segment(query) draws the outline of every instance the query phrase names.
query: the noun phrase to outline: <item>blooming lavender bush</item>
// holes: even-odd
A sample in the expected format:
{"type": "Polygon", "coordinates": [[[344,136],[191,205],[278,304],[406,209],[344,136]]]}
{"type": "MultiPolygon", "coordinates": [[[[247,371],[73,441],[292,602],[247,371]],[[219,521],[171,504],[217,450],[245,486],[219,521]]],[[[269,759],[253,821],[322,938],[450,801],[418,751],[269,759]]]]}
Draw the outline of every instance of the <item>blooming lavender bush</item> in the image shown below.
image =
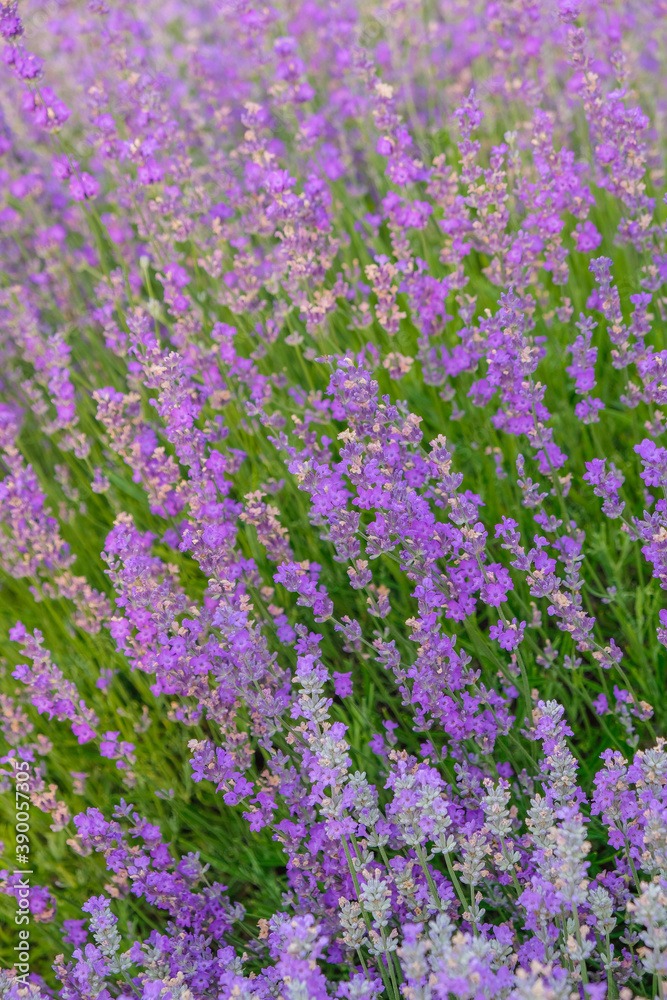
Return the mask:
{"type": "Polygon", "coordinates": [[[662,0],[279,0],[268,6],[245,0],[0,0],[0,262],[0,487],[2,826],[0,998],[80,1000],[376,1000],[625,1000],[664,997],[667,978],[667,535],[667,397],[664,104],[667,10],[662,0]],[[16,957],[21,918],[29,928],[30,962],[16,957]],[[15,830],[19,794],[31,831],[20,843],[15,830]]]}

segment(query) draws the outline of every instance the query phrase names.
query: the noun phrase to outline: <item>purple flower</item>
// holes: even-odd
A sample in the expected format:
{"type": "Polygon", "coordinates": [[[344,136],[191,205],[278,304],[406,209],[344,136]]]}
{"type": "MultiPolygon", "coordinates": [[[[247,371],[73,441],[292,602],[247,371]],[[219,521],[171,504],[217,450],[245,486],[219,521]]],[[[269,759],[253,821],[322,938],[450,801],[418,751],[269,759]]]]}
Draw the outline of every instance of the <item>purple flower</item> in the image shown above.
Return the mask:
{"type": "Polygon", "coordinates": [[[63,921],[63,928],[66,932],[63,936],[63,941],[72,944],[76,946],[84,944],[87,938],[88,931],[86,926],[87,921],[83,919],[67,919],[63,921]]]}
{"type": "Polygon", "coordinates": [[[334,679],[334,689],[337,696],[341,698],[350,696],[353,692],[352,673],[343,673],[334,671],[332,675],[334,679]]]}
{"type": "Polygon", "coordinates": [[[657,631],[658,640],[664,645],[667,646],[667,610],[661,609],[659,613],[660,626],[658,626],[657,631]]]}
{"type": "Polygon", "coordinates": [[[76,174],[71,176],[69,187],[72,198],[76,201],[82,201],[96,197],[99,192],[100,188],[99,182],[84,170],[80,175],[76,174]]]}
{"type": "Polygon", "coordinates": [[[585,463],[587,471],[582,478],[593,486],[595,495],[604,499],[602,509],[609,518],[620,518],[626,503],[619,499],[618,492],[624,481],[624,477],[614,465],[610,463],[609,471],[606,470],[606,459],[595,459],[585,463]]]}
{"type": "Polygon", "coordinates": [[[573,235],[575,240],[576,248],[579,252],[586,253],[596,250],[600,245],[602,241],[602,237],[592,222],[587,220],[583,223],[576,224],[573,235]]]}
{"type": "Polygon", "coordinates": [[[526,625],[525,620],[518,624],[516,616],[510,621],[497,620],[497,626],[491,626],[489,634],[491,638],[497,640],[501,648],[509,651],[513,650],[522,642],[526,625]]]}

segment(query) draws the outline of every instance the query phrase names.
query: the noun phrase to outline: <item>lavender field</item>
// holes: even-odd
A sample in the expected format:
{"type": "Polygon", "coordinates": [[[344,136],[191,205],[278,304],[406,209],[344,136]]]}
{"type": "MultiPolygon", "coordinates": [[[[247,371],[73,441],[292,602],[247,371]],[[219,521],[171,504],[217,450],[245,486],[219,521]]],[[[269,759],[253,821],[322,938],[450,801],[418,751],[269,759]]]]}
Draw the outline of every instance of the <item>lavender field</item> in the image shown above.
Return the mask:
{"type": "Polygon", "coordinates": [[[0,1000],[667,1000],[667,2],[644,0],[0,0],[0,1000]]]}

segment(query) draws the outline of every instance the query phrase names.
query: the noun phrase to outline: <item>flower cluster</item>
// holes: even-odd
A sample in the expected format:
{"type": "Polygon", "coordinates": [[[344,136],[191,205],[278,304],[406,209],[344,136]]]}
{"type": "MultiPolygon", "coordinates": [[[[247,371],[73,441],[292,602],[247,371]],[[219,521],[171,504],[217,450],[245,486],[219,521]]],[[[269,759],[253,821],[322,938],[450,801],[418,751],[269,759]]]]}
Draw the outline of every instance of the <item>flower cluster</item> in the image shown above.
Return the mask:
{"type": "MultiPolygon", "coordinates": [[[[667,711],[663,695],[667,639],[667,431],[666,258],[662,85],[667,75],[667,12],[662,0],[444,0],[423,2],[195,0],[0,1],[0,581],[7,624],[0,675],[0,788],[11,814],[17,763],[35,823],[40,881],[30,884],[28,913],[45,935],[31,978],[0,973],[0,997],[73,1000],[326,1000],[626,1000],[663,997],[667,980],[667,711]]],[[[20,898],[21,878],[9,861],[0,872],[0,916],[20,898]]]]}

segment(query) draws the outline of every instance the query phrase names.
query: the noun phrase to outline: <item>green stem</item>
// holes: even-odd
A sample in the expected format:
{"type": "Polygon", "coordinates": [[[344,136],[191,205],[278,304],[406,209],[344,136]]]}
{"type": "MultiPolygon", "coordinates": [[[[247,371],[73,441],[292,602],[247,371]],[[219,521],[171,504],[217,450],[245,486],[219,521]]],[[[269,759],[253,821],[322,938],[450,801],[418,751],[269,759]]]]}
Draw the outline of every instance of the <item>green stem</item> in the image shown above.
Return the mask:
{"type": "MultiPolygon", "coordinates": [[[[617,986],[610,968],[607,968],[607,993],[609,1000],[618,1000],[619,994],[617,986]]],[[[609,932],[605,931],[606,950],[608,962],[611,963],[611,950],[609,932]]]]}
{"type": "MultiPolygon", "coordinates": [[[[583,948],[583,943],[578,912],[576,904],[573,907],[573,914],[575,926],[575,936],[580,948],[583,948]]],[[[582,982],[584,985],[588,985],[588,975],[585,960],[582,959],[580,967],[582,982]]]]}
{"type": "Polygon", "coordinates": [[[457,896],[465,912],[468,906],[467,901],[463,892],[461,884],[455,871],[454,870],[449,851],[445,855],[445,859],[449,875],[455,890],[457,896]]]}
{"type": "Polygon", "coordinates": [[[422,868],[426,877],[429,888],[435,905],[441,913],[443,908],[441,900],[431,873],[429,869],[422,845],[417,845],[415,849],[422,868]]]}
{"type": "MultiPolygon", "coordinates": [[[[356,871],[352,862],[352,859],[346,837],[342,837],[342,842],[348,865],[350,872],[363,919],[369,932],[372,930],[372,921],[361,900],[361,891],[356,871]]],[[[378,968],[387,994],[390,994],[389,983],[387,982],[386,975],[381,962],[378,962],[378,968]]],[[[398,1000],[398,993],[396,999],[398,1000]]]]}
{"type": "Polygon", "coordinates": [[[367,979],[369,978],[368,968],[364,957],[362,952],[360,948],[356,949],[357,956],[359,960],[367,979]]]}
{"type": "Polygon", "coordinates": [[[629,843],[626,836],[626,856],[630,867],[637,892],[641,894],[641,889],[640,882],[636,868],[630,855],[630,850],[629,843]]]}
{"type": "MultiPolygon", "coordinates": [[[[521,894],[522,890],[517,878],[513,863],[509,869],[517,895],[521,894]]],[[[500,841],[503,855],[508,864],[510,864],[509,853],[503,838],[501,836],[500,841]]]]}
{"type": "Polygon", "coordinates": [[[470,897],[471,917],[471,921],[473,928],[473,932],[477,934],[477,925],[475,921],[472,916],[472,912],[475,905],[475,901],[474,886],[470,883],[470,897]]]}
{"type": "Polygon", "coordinates": [[[392,954],[387,947],[387,938],[383,927],[380,930],[389,974],[394,992],[395,1000],[400,1000],[400,994],[395,974],[393,958],[392,954]]]}

